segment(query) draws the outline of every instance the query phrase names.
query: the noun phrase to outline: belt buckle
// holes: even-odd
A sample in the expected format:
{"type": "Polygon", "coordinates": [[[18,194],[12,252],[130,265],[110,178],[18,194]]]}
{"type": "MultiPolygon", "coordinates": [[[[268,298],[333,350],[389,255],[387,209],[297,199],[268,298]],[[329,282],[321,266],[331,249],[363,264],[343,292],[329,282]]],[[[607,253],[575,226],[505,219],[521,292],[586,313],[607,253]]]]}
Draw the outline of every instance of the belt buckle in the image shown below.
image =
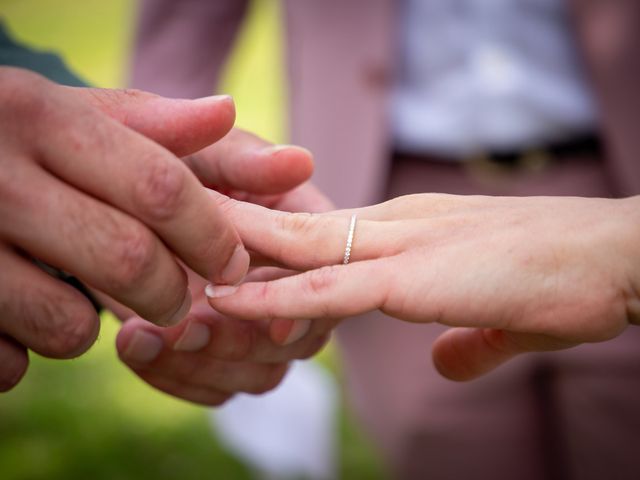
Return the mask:
{"type": "Polygon", "coordinates": [[[465,168],[468,172],[470,176],[482,183],[490,186],[503,184],[511,180],[516,176],[537,174],[543,171],[549,166],[552,161],[551,155],[545,149],[529,149],[522,152],[513,162],[505,163],[497,161],[488,152],[479,152],[468,157],[464,162],[465,168]]]}
{"type": "Polygon", "coordinates": [[[538,173],[546,169],[552,162],[552,156],[546,149],[530,149],[524,151],[518,159],[518,165],[521,170],[528,173],[538,173]]]}

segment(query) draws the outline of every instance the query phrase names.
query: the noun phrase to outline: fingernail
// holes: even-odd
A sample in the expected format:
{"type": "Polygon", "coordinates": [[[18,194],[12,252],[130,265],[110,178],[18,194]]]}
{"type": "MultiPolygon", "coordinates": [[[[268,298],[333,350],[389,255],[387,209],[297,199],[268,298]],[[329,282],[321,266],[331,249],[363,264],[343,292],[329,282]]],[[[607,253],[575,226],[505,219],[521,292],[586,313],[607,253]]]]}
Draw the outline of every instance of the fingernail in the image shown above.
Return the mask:
{"type": "Polygon", "coordinates": [[[250,257],[248,253],[241,244],[236,248],[223,271],[222,270],[221,277],[222,283],[234,285],[240,282],[246,276],[250,262],[250,257]]]}
{"type": "Polygon", "coordinates": [[[262,151],[265,154],[275,154],[282,151],[287,150],[297,150],[309,156],[313,156],[311,152],[306,148],[295,145],[276,145],[263,148],[262,151]]]}
{"type": "Polygon", "coordinates": [[[296,320],[291,331],[283,343],[285,346],[293,343],[299,340],[305,336],[309,331],[311,327],[311,319],[304,319],[302,320],[296,320]]]}
{"type": "Polygon", "coordinates": [[[160,322],[159,323],[160,326],[165,326],[167,327],[176,325],[182,321],[189,312],[191,308],[192,302],[192,298],[189,290],[187,290],[183,302],[176,312],[166,321],[160,322]]]}
{"type": "Polygon", "coordinates": [[[228,101],[233,100],[231,96],[226,94],[222,94],[224,95],[215,95],[203,97],[193,100],[196,101],[208,102],[210,101],[217,102],[228,101]]]}
{"type": "Polygon", "coordinates": [[[123,358],[136,363],[145,364],[149,363],[156,359],[160,353],[163,347],[163,342],[161,338],[154,334],[142,329],[139,329],[134,332],[130,341],[127,347],[122,354],[123,358]]]}
{"type": "Polygon", "coordinates": [[[231,295],[238,290],[238,286],[226,285],[215,285],[210,284],[205,287],[205,295],[209,298],[219,298],[231,295]]]}
{"type": "Polygon", "coordinates": [[[198,351],[208,345],[210,338],[210,330],[207,325],[196,322],[190,322],[183,333],[173,346],[173,350],[177,351],[194,352],[198,351]]]}

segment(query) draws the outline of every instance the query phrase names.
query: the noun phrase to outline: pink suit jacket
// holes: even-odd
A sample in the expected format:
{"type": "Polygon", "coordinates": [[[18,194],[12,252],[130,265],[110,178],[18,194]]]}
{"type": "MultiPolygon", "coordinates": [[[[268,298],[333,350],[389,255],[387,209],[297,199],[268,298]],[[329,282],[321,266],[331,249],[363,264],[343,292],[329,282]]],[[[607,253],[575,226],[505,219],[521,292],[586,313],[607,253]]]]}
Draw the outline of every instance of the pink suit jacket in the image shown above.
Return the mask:
{"type": "MultiPolygon", "coordinates": [[[[313,150],[318,166],[313,180],[341,207],[361,206],[379,201],[385,184],[391,145],[386,120],[386,103],[395,65],[397,0],[284,0],[287,31],[287,57],[289,68],[291,141],[313,150]]],[[[640,3],[635,0],[569,0],[576,35],[600,110],[603,134],[608,151],[607,160],[608,170],[620,195],[640,193],[640,95],[637,90],[640,85],[640,3]]],[[[247,7],[247,0],[143,0],[137,48],[145,56],[134,63],[133,84],[170,96],[203,96],[211,92],[247,7]],[[203,46],[186,55],[180,42],[203,46]],[[197,28],[201,22],[207,22],[205,28],[197,28]]]]}

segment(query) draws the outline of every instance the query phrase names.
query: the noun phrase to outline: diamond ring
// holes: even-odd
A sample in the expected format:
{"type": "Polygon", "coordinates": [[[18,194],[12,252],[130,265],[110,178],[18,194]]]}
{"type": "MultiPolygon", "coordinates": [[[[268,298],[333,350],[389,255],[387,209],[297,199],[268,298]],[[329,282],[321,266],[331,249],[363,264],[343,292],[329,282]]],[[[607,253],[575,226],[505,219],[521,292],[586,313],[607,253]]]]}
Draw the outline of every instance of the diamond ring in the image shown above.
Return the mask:
{"type": "Polygon", "coordinates": [[[350,259],[353,241],[355,230],[357,219],[357,214],[353,214],[351,217],[348,233],[347,239],[346,246],[343,258],[343,264],[346,265],[349,263],[350,259]]]}

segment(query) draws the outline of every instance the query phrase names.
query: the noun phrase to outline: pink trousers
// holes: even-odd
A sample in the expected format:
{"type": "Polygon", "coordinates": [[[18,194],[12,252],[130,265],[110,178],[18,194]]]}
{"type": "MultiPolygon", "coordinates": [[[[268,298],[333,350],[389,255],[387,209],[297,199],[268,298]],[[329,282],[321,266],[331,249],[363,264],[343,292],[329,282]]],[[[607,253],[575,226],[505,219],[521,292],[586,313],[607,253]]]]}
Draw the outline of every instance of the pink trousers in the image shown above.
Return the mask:
{"type": "MultiPolygon", "coordinates": [[[[390,467],[394,478],[443,480],[450,479],[532,480],[547,479],[634,479],[640,479],[640,328],[631,327],[621,336],[610,342],[582,346],[562,352],[524,355],[480,379],[466,383],[451,382],[439,376],[431,364],[430,345],[445,328],[439,326],[407,324],[377,313],[351,319],[342,324],[338,333],[352,407],[390,467]]],[[[390,174],[388,197],[421,192],[439,192],[461,194],[612,196],[615,191],[599,161],[585,157],[553,164],[539,172],[512,172],[498,177],[486,176],[457,165],[407,158],[395,160],[390,174]]]]}

